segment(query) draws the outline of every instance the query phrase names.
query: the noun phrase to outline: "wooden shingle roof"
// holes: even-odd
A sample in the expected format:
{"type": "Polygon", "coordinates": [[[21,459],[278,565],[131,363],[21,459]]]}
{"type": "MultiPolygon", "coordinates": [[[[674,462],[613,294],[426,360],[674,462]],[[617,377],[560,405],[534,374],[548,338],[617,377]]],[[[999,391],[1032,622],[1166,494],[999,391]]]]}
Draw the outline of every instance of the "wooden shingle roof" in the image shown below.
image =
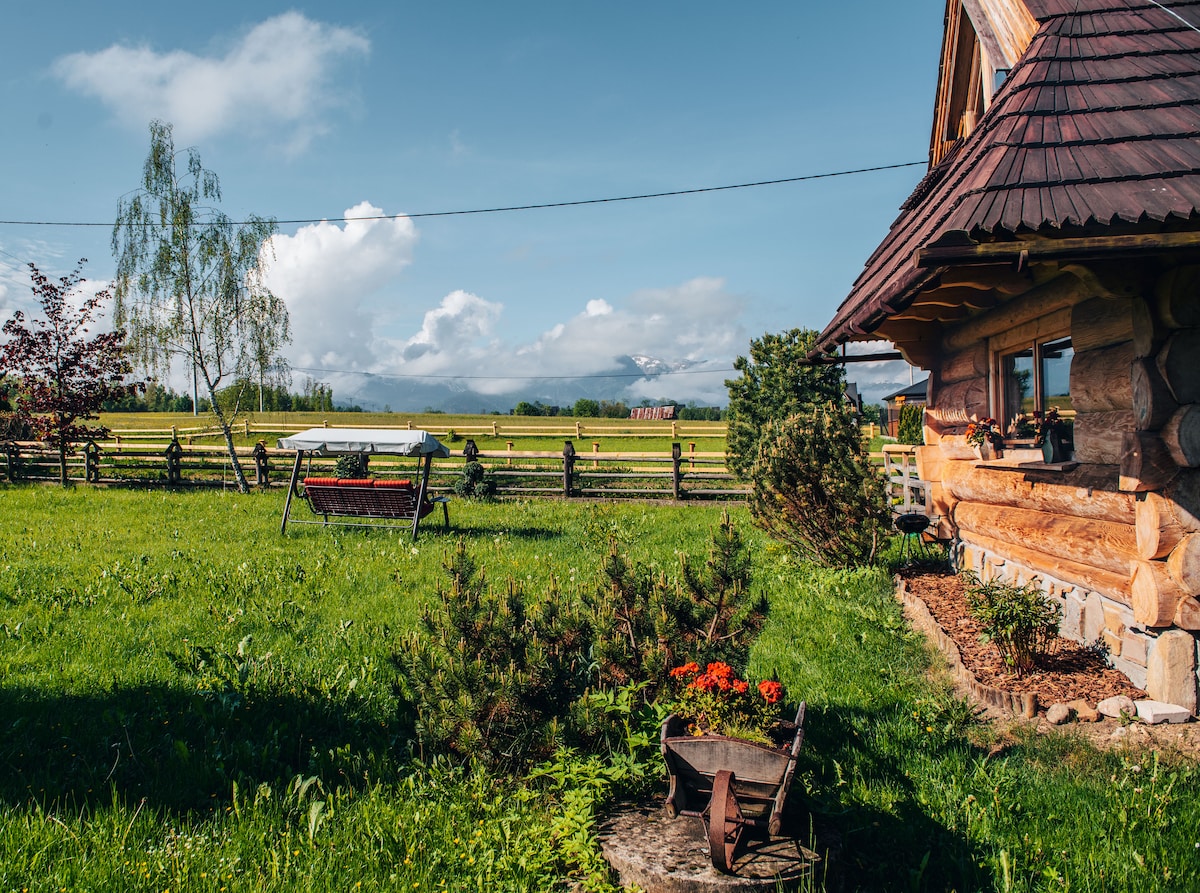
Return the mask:
{"type": "Polygon", "coordinates": [[[908,307],[920,289],[936,283],[937,270],[917,265],[917,251],[958,230],[978,241],[1005,241],[1108,232],[1135,233],[1200,228],[1200,0],[1026,0],[1040,28],[979,123],[918,185],[818,342],[823,351],[872,332],[885,318],[908,307]]]}

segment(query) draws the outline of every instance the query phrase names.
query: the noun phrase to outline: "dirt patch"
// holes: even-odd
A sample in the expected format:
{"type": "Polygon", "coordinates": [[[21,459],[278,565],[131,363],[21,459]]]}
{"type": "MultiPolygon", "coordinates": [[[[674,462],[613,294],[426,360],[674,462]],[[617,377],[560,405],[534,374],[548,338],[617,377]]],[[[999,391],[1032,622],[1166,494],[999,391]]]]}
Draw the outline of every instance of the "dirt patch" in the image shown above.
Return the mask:
{"type": "MultiPolygon", "coordinates": [[[[980,683],[1003,691],[1036,694],[1040,708],[1035,724],[1043,731],[1053,728],[1045,719],[1044,710],[1052,704],[1083,700],[1093,707],[1104,698],[1121,694],[1137,700],[1148,696],[1118,671],[1106,665],[1102,655],[1070,640],[1059,638],[1051,652],[1033,672],[1019,676],[1004,662],[994,644],[981,642],[982,626],[970,615],[963,580],[957,575],[946,573],[901,572],[908,593],[921,599],[946,635],[952,639],[959,650],[961,662],[980,683]]],[[[1173,749],[1200,758],[1200,727],[1195,723],[1149,726],[1107,718],[1098,723],[1073,723],[1071,727],[1101,746],[1136,745],[1173,749]]],[[[1011,714],[988,708],[989,717],[1001,725],[1014,719],[1011,714]]]]}

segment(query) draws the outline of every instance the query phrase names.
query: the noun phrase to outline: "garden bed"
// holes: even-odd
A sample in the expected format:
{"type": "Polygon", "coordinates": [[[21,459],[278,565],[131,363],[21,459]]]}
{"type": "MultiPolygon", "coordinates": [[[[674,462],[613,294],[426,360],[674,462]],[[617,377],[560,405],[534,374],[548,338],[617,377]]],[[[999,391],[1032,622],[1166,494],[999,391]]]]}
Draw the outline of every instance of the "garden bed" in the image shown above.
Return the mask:
{"type": "Polygon", "coordinates": [[[957,647],[961,663],[982,686],[1019,695],[1033,694],[1041,707],[1084,699],[1092,705],[1109,696],[1124,695],[1135,700],[1146,697],[1145,692],[1135,687],[1121,672],[1108,666],[1100,653],[1070,640],[1059,638],[1048,656],[1041,661],[1034,672],[1019,676],[1003,661],[995,644],[981,642],[982,626],[972,617],[968,607],[963,580],[957,575],[945,573],[901,573],[905,589],[923,603],[943,632],[957,647]]]}

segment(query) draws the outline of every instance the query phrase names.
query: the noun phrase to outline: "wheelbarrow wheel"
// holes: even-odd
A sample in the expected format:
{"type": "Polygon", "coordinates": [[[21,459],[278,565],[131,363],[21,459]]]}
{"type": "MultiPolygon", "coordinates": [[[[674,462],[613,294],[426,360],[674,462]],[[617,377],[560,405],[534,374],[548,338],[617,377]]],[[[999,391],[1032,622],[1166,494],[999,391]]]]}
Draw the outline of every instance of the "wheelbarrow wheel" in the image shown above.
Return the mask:
{"type": "Polygon", "coordinates": [[[733,788],[734,774],[728,770],[720,770],[715,776],[708,812],[708,840],[712,864],[721,872],[731,873],[735,854],[744,829],[744,819],[733,788]]]}

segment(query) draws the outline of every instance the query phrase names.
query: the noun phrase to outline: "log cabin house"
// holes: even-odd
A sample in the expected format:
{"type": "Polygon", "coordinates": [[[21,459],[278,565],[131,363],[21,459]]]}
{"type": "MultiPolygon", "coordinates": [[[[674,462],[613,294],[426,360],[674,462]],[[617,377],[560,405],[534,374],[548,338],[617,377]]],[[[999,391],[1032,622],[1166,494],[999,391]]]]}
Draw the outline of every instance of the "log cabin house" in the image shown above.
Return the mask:
{"type": "Polygon", "coordinates": [[[929,483],[930,507],[960,569],[1037,584],[1062,601],[1064,635],[1105,649],[1112,663],[1156,699],[1197,710],[1197,634],[1200,629],[1200,0],[948,0],[928,170],[817,343],[826,355],[848,341],[890,340],[909,362],[930,372],[924,446],[918,449],[919,476],[929,483]],[[1044,455],[1026,438],[1031,420],[1054,407],[1074,425],[1060,455],[1044,455]],[[1005,434],[1005,449],[984,461],[967,440],[968,426],[988,418],[1005,434]]]}

